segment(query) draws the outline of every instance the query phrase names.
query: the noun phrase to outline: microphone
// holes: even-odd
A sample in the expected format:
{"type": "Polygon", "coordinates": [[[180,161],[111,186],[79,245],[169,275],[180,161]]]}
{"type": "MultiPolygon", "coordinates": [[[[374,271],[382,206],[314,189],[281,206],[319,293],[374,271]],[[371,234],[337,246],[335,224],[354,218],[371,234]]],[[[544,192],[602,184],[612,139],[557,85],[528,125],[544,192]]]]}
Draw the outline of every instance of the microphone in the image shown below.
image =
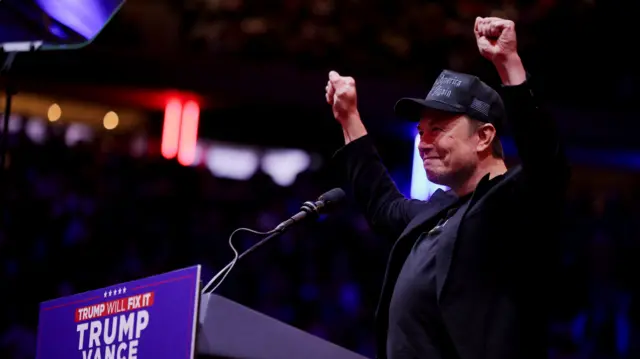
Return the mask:
{"type": "Polygon", "coordinates": [[[304,202],[299,212],[287,220],[279,224],[274,230],[276,232],[282,232],[292,225],[310,216],[312,217],[316,217],[333,209],[345,199],[346,195],[342,189],[338,188],[334,188],[320,196],[317,201],[314,202],[310,201],[304,202]]]}
{"type": "Polygon", "coordinates": [[[339,188],[335,188],[320,196],[315,202],[311,201],[304,202],[299,212],[270,231],[265,233],[256,231],[246,228],[240,228],[235,230],[229,238],[229,244],[235,255],[234,259],[230,262],[211,279],[204,287],[200,293],[204,294],[215,291],[224,280],[231,270],[237,261],[258,248],[268,241],[284,232],[292,225],[306,218],[312,218],[332,210],[346,198],[345,192],[339,188]],[[268,235],[253,245],[239,255],[232,242],[233,236],[240,231],[247,231],[255,234],[268,235]]]}

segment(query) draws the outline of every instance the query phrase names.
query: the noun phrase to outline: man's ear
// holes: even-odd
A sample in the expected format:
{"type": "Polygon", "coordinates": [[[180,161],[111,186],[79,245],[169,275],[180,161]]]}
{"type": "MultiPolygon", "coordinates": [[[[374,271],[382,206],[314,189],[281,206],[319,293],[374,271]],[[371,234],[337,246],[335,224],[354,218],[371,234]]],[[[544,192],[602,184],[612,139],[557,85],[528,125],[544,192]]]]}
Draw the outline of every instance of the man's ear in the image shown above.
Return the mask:
{"type": "Polygon", "coordinates": [[[478,137],[478,141],[476,150],[479,152],[483,152],[491,148],[492,143],[496,136],[496,128],[492,124],[488,123],[483,123],[477,127],[476,132],[478,137]]]}

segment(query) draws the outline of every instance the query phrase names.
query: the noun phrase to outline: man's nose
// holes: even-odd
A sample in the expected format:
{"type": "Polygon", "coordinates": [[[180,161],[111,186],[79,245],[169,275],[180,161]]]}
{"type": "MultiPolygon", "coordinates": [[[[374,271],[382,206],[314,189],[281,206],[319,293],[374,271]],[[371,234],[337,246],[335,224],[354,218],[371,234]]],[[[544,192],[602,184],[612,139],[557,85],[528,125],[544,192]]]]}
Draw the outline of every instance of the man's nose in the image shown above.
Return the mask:
{"type": "Polygon", "coordinates": [[[424,157],[427,154],[433,150],[433,145],[423,140],[420,140],[418,144],[418,148],[420,155],[424,157]]]}

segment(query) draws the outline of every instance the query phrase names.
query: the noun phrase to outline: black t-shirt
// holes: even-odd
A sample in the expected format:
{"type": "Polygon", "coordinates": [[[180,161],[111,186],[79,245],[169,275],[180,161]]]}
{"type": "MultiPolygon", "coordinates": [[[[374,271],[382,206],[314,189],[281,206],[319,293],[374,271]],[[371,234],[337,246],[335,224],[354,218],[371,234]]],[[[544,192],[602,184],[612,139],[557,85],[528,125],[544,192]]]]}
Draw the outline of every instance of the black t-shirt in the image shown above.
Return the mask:
{"type": "Polygon", "coordinates": [[[446,359],[457,358],[454,348],[443,322],[437,300],[436,277],[436,256],[439,242],[447,239],[451,234],[445,232],[445,227],[453,221],[459,221],[469,200],[470,196],[461,197],[458,202],[438,219],[438,224],[429,231],[421,234],[407,257],[396,282],[389,309],[389,324],[387,338],[387,359],[446,359]]]}

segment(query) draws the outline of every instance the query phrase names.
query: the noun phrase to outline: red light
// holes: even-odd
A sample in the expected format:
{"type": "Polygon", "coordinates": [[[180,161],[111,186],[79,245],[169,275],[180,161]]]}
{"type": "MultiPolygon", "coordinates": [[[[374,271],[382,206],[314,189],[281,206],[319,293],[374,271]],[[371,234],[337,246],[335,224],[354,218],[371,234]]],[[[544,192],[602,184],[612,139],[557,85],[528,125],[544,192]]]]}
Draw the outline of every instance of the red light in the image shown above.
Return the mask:
{"type": "Polygon", "coordinates": [[[181,164],[185,166],[191,165],[195,160],[200,110],[199,105],[193,101],[189,101],[184,106],[182,113],[182,120],[180,130],[178,161],[181,164]]]}
{"type": "Polygon", "coordinates": [[[177,99],[172,99],[167,104],[165,108],[161,148],[161,152],[164,157],[168,159],[174,158],[178,152],[179,139],[180,135],[180,125],[183,109],[182,103],[177,99]]]}

